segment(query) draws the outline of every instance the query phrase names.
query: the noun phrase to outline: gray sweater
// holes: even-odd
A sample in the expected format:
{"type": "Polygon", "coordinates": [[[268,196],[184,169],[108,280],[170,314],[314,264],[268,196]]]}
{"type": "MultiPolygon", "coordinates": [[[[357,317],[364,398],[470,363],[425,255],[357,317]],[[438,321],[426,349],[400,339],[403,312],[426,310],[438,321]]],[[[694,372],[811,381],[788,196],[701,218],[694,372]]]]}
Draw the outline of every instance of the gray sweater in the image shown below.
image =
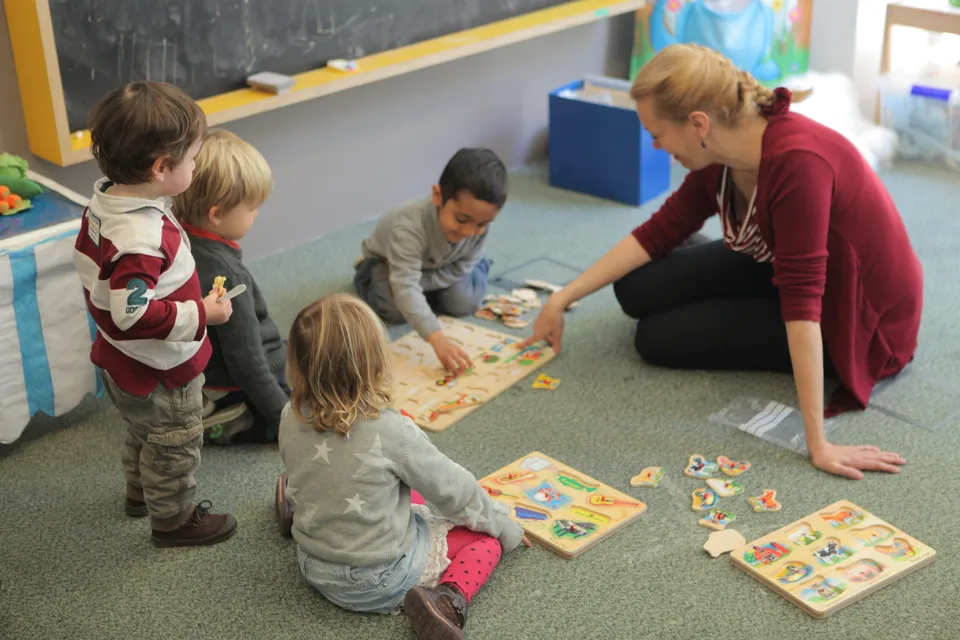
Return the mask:
{"type": "Polygon", "coordinates": [[[373,233],[362,244],[363,257],[383,259],[388,264],[390,286],[396,308],[419,335],[424,338],[442,328],[426,299],[424,293],[450,287],[471,273],[483,256],[489,232],[469,238],[455,244],[447,241],[439,225],[437,208],[428,197],[385,214],[379,221],[373,233]]]}
{"type": "Polygon", "coordinates": [[[294,509],[293,537],[302,550],[320,560],[357,567],[382,565],[403,556],[415,544],[417,525],[410,504],[410,490],[415,489],[444,516],[464,524],[473,530],[497,537],[506,552],[515,549],[523,537],[523,528],[510,517],[505,507],[490,498],[471,473],[442,454],[413,421],[392,409],[384,410],[377,419],[357,419],[346,438],[334,432],[318,432],[309,425],[299,423],[289,405],[284,411],[279,434],[279,451],[288,476],[287,497],[294,509]]]}
{"type": "Polygon", "coordinates": [[[226,276],[225,288],[229,290],[241,284],[245,284],[248,290],[231,300],[233,312],[227,324],[208,327],[212,350],[211,358],[204,372],[207,387],[240,387],[253,407],[266,421],[271,431],[276,434],[282,410],[288,402],[288,396],[278,382],[277,376],[282,373],[286,363],[286,345],[276,325],[269,315],[267,304],[255,280],[243,262],[241,250],[223,241],[200,236],[188,229],[197,271],[204,295],[211,289],[215,276],[226,276]]]}

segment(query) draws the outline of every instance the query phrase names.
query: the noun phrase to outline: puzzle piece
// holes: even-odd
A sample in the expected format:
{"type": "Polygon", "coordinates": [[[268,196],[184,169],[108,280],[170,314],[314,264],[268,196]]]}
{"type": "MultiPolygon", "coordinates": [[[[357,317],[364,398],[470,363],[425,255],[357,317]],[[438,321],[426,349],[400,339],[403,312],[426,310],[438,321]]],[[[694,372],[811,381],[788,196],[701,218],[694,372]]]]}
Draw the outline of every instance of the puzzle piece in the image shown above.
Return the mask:
{"type": "Polygon", "coordinates": [[[715,530],[709,537],[703,548],[714,558],[737,549],[745,545],[746,541],[742,534],[732,529],[715,530]]]}
{"type": "Polygon", "coordinates": [[[781,511],[782,504],[776,500],[776,490],[766,489],[758,496],[751,496],[747,498],[748,501],[753,508],[755,512],[781,511]]]}
{"type": "Polygon", "coordinates": [[[751,468],[751,463],[747,461],[734,461],[724,456],[718,456],[717,462],[721,471],[727,476],[734,477],[741,475],[751,468]]]}
{"type": "Polygon", "coordinates": [[[532,384],[532,389],[539,389],[554,390],[557,388],[561,381],[560,379],[552,378],[544,374],[540,374],[532,384]]]}
{"type": "Polygon", "coordinates": [[[224,285],[226,281],[226,276],[216,276],[214,280],[212,289],[217,293],[218,298],[222,297],[226,292],[224,285]]]}
{"type": "Polygon", "coordinates": [[[649,486],[655,488],[658,486],[663,477],[663,467],[647,467],[642,470],[641,473],[633,477],[630,482],[631,486],[649,486]]]}
{"type": "Polygon", "coordinates": [[[720,497],[727,498],[742,493],[744,490],[744,486],[740,483],[734,480],[730,480],[717,478],[709,478],[706,482],[709,487],[716,491],[716,492],[720,497]]]}
{"type": "Polygon", "coordinates": [[[723,530],[736,519],[735,515],[731,513],[716,509],[715,508],[697,522],[701,525],[719,531],[723,530]]]}
{"type": "Polygon", "coordinates": [[[695,454],[690,456],[687,466],[684,471],[685,476],[696,478],[707,478],[717,471],[718,467],[717,463],[707,460],[702,454],[695,454]]]}

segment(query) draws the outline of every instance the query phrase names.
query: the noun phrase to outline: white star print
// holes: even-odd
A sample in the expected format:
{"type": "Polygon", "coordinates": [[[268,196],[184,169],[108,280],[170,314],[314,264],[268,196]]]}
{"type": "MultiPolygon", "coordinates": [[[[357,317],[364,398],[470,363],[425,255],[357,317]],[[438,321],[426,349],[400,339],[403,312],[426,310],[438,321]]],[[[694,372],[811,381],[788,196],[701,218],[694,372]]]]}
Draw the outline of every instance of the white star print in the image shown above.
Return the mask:
{"type": "Polygon", "coordinates": [[[329,459],[328,455],[331,450],[327,444],[326,438],[322,443],[318,445],[314,445],[317,451],[312,461],[316,461],[321,457],[325,462],[329,464],[329,459]]]}
{"type": "Polygon", "coordinates": [[[348,502],[348,506],[344,513],[346,514],[354,511],[362,515],[361,506],[367,502],[361,500],[359,494],[355,494],[354,498],[348,498],[344,499],[348,502]]]}
{"type": "Polygon", "coordinates": [[[364,454],[358,453],[353,455],[361,461],[361,465],[352,478],[357,479],[362,477],[381,484],[385,478],[385,471],[390,461],[383,456],[380,437],[377,434],[368,452],[364,454]]]}

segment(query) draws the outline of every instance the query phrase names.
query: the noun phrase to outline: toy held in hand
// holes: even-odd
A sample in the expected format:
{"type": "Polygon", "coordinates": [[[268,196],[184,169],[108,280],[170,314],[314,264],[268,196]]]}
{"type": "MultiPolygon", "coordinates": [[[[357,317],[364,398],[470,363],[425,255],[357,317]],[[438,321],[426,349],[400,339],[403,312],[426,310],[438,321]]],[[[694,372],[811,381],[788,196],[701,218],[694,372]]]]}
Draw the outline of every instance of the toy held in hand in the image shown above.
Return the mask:
{"type": "Polygon", "coordinates": [[[218,298],[222,298],[226,294],[226,290],[224,286],[226,280],[226,276],[218,276],[214,279],[212,291],[216,293],[218,298]]]}

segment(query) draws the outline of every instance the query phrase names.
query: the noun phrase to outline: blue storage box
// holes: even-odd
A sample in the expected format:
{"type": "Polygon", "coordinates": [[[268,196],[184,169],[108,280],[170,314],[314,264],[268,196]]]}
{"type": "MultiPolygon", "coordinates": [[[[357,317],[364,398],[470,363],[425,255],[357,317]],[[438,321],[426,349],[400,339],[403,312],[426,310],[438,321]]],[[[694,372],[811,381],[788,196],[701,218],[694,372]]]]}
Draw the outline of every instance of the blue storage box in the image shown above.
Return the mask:
{"type": "Polygon", "coordinates": [[[628,98],[630,83],[612,78],[589,78],[589,84],[582,79],[554,90],[549,96],[549,181],[552,186],[638,206],[664,193],[670,186],[670,155],[653,147],[653,139],[642,127],[632,102],[628,98]]]}

